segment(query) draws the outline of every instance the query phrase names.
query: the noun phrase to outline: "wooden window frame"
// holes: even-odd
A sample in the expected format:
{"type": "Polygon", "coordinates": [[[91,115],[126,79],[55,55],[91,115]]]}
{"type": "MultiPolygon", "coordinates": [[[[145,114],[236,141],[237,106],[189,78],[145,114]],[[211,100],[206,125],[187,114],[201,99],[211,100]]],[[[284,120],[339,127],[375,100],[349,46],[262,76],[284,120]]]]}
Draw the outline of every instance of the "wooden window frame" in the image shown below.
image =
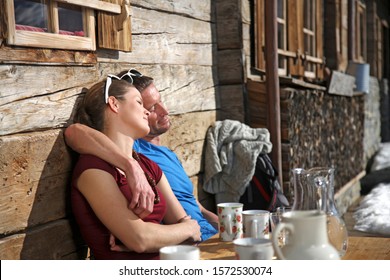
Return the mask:
{"type": "Polygon", "coordinates": [[[305,67],[304,76],[310,78],[315,78],[315,64],[311,60],[316,57],[316,34],[315,7],[316,1],[307,0],[303,2],[305,4],[310,2],[312,6],[307,7],[307,9],[303,8],[303,12],[304,24],[306,21],[312,26],[303,26],[302,30],[303,34],[304,50],[304,61],[305,67]]]}
{"type": "Polygon", "coordinates": [[[287,7],[286,9],[287,1],[285,0],[280,0],[283,1],[283,18],[281,18],[277,17],[278,32],[281,25],[283,32],[284,47],[282,49],[279,45],[278,47],[278,74],[281,76],[287,76],[288,72],[288,60],[291,55],[288,51],[288,41],[287,37],[288,33],[287,24],[287,7]],[[281,65],[280,61],[283,61],[283,65],[281,65]]]}
{"type": "Polygon", "coordinates": [[[54,30],[59,29],[55,27],[58,25],[58,19],[56,16],[57,3],[66,3],[81,7],[83,12],[83,23],[86,36],[84,37],[52,33],[45,33],[22,30],[16,30],[14,11],[14,0],[5,0],[5,8],[7,12],[7,31],[8,29],[7,43],[11,45],[27,47],[33,47],[53,49],[92,51],[96,51],[96,40],[95,35],[96,31],[94,10],[97,10],[117,15],[121,13],[122,9],[120,5],[108,2],[96,0],[49,0],[48,2],[50,11],[54,12],[52,19],[54,22],[54,30]]]}

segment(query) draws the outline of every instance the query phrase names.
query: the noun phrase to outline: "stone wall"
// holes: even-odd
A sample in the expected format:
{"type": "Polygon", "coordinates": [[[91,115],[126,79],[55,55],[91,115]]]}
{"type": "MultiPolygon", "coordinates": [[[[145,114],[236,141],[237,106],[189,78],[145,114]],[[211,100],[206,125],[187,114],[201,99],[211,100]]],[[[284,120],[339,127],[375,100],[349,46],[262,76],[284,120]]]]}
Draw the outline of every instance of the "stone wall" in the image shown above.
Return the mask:
{"type": "Polygon", "coordinates": [[[374,155],[379,148],[379,144],[381,143],[381,112],[380,108],[381,96],[379,83],[377,78],[373,77],[370,77],[369,86],[369,93],[364,95],[365,106],[364,107],[364,146],[364,158],[365,164],[374,155]]]}

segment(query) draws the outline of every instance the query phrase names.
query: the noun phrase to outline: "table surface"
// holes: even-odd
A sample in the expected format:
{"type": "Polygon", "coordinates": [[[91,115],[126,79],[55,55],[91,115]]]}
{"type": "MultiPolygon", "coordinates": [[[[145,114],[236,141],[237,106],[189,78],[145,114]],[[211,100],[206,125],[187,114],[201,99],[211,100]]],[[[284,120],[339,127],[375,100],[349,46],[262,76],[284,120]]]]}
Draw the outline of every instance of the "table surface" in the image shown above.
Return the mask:
{"type": "MultiPolygon", "coordinates": [[[[390,238],[382,237],[349,236],[348,241],[348,247],[346,253],[342,259],[345,260],[390,260],[390,238]]],[[[214,236],[198,245],[201,251],[200,258],[203,260],[235,260],[234,246],[232,242],[228,242],[220,241],[218,233],[214,236]]]]}

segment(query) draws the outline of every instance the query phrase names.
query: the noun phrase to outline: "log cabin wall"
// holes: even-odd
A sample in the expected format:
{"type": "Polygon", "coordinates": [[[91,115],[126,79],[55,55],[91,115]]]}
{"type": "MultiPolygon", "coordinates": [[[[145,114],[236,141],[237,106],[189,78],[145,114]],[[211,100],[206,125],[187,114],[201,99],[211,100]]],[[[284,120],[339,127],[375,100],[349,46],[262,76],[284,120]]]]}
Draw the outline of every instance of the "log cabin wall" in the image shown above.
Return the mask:
{"type": "MultiPolygon", "coordinates": [[[[365,123],[364,115],[365,97],[361,95],[352,98],[338,95],[330,95],[320,90],[299,89],[290,87],[281,87],[282,164],[282,169],[285,195],[293,202],[293,187],[290,183],[291,170],[298,167],[307,168],[318,166],[333,166],[335,170],[335,192],[339,191],[365,169],[363,140],[365,123]]],[[[249,80],[247,84],[248,90],[250,125],[254,127],[265,127],[267,122],[267,93],[264,83],[249,80]]]]}
{"type": "MultiPolygon", "coordinates": [[[[216,43],[215,1],[204,0],[198,1],[172,1],[132,0],[132,51],[128,52],[99,49],[95,52],[85,52],[13,47],[6,44],[6,32],[4,16],[5,7],[0,7],[0,81],[0,259],[85,259],[86,248],[80,238],[72,218],[69,205],[69,186],[72,167],[75,157],[64,142],[63,131],[72,121],[72,116],[83,89],[105,78],[108,73],[117,73],[125,69],[134,68],[155,79],[155,83],[171,113],[172,129],[163,139],[163,143],[175,151],[196,187],[202,174],[201,166],[204,142],[207,129],[217,118],[221,108],[218,88],[217,61],[219,56],[216,43]]],[[[241,110],[233,94],[241,80],[231,83],[225,74],[221,76],[224,85],[220,93],[228,97],[223,100],[223,107],[236,108],[232,118],[243,118],[238,114],[241,110]]],[[[222,49],[221,56],[228,56],[229,52],[222,49]]],[[[227,118],[230,109],[224,112],[227,118]]],[[[235,71],[230,76],[237,76],[235,71]]]]}

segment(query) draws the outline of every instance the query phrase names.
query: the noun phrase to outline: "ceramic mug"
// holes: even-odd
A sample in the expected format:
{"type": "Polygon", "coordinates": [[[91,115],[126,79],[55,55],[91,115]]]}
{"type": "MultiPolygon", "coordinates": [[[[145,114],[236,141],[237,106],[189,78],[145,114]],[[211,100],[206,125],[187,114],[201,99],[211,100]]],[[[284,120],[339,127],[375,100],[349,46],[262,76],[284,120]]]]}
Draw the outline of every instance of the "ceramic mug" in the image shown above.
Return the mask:
{"type": "Polygon", "coordinates": [[[242,212],[243,216],[243,227],[244,237],[261,238],[269,238],[269,226],[270,212],[265,210],[246,210],[242,212]]]}
{"type": "Polygon", "coordinates": [[[200,256],[200,252],[199,248],[194,246],[188,245],[174,245],[170,246],[167,246],[160,248],[159,252],[160,258],[160,260],[199,260],[200,256]]]}
{"type": "Polygon", "coordinates": [[[235,251],[236,259],[241,260],[271,260],[274,255],[274,251],[272,241],[268,239],[260,238],[241,238],[233,241],[235,251]]]}
{"type": "Polygon", "coordinates": [[[228,202],[226,203],[221,203],[217,204],[218,217],[219,223],[219,236],[222,241],[232,241],[238,238],[243,237],[243,230],[242,215],[243,203],[228,202]]]}

